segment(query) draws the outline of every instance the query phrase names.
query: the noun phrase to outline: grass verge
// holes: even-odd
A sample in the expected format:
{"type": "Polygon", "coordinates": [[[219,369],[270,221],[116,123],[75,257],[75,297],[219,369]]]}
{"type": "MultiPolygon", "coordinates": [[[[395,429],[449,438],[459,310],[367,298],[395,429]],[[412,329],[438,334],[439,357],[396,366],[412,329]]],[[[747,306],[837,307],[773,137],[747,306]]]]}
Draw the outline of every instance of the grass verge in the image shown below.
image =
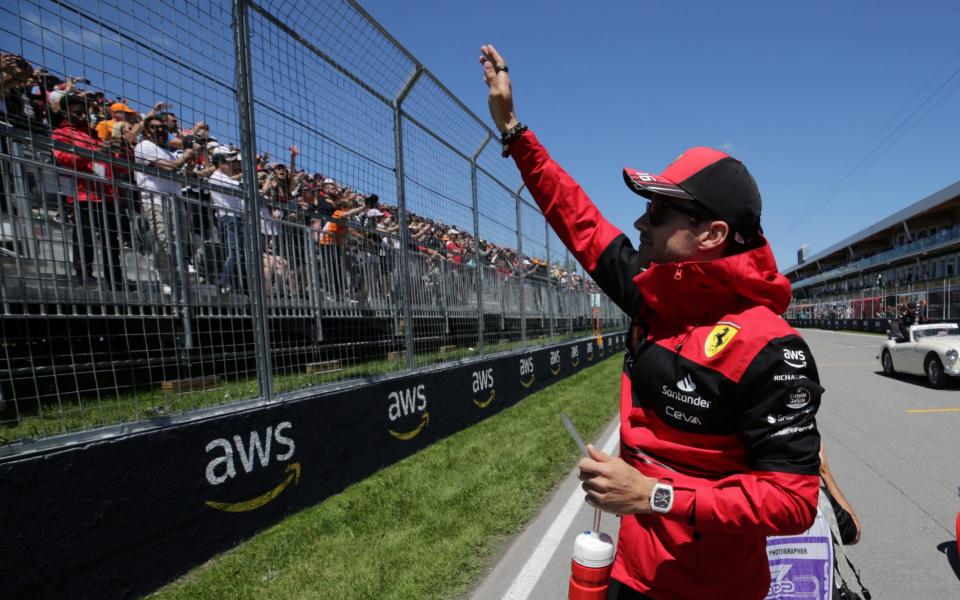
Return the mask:
{"type": "Polygon", "coordinates": [[[421,599],[462,597],[476,581],[503,539],[519,531],[544,502],[547,495],[576,463],[579,452],[558,418],[565,411],[586,439],[593,440],[616,412],[621,360],[614,356],[526,399],[495,416],[439,442],[311,508],[290,517],[196,569],[150,596],[156,599],[290,599],[313,598],[348,599],[421,599]]]}

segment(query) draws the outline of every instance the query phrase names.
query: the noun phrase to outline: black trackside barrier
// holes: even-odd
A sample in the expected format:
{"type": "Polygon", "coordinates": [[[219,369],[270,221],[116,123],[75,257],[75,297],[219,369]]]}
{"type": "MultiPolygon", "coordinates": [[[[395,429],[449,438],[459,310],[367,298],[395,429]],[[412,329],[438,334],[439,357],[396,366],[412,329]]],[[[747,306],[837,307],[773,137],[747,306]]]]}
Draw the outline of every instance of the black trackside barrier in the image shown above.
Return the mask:
{"type": "MultiPolygon", "coordinates": [[[[787,320],[792,327],[803,328],[817,328],[831,330],[842,330],[859,331],[881,333],[886,333],[890,327],[889,324],[890,319],[796,319],[792,318],[787,320]]],[[[926,322],[931,324],[940,323],[955,323],[955,320],[942,321],[942,320],[932,319],[926,322]]]]}
{"type": "Polygon", "coordinates": [[[0,510],[4,524],[0,547],[4,577],[0,579],[0,598],[131,598],[147,593],[286,516],[317,503],[386,466],[519,402],[526,396],[624,349],[625,334],[605,335],[601,347],[595,337],[373,382],[369,384],[137,434],[91,442],[81,446],[55,449],[0,463],[0,510]]]}
{"type": "Polygon", "coordinates": [[[831,330],[844,330],[885,333],[889,327],[887,319],[826,319],[822,318],[804,319],[791,318],[786,320],[792,327],[803,328],[815,328],[831,330]]]}

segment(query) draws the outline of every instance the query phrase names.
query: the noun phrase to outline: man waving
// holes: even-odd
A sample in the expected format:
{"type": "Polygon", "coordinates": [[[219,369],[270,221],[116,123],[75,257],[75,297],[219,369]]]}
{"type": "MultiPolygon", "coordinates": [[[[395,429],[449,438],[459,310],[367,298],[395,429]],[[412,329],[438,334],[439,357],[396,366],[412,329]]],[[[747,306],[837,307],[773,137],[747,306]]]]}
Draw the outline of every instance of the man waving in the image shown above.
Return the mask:
{"type": "Polygon", "coordinates": [[[791,294],[789,282],[777,270],[773,254],[760,229],[761,199],[756,183],[742,163],[720,151],[703,147],[690,148],[659,174],[625,168],[622,173],[627,187],[647,201],[634,225],[639,232],[639,248],[602,216],[576,181],[561,168],[515,114],[508,65],[493,45],[480,48],[491,116],[501,135],[504,156],[512,156],[526,185],[554,230],[606,294],[633,319],[621,378],[620,457],[608,456],[591,447],[591,457],[580,460],[580,476],[590,504],[622,517],[609,597],[683,600],[764,598],[769,588],[765,536],[801,533],[813,522],[817,504],[820,437],[814,420],[822,392],[811,351],[779,315],[786,310],[791,294]]]}

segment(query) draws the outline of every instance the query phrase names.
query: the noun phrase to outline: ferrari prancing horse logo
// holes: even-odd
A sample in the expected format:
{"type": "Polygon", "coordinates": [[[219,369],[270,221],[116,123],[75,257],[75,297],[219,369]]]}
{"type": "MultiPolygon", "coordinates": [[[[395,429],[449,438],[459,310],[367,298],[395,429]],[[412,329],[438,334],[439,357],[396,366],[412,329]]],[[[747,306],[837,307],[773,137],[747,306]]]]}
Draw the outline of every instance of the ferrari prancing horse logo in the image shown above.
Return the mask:
{"type": "Polygon", "coordinates": [[[738,325],[728,322],[719,322],[711,331],[707,337],[704,344],[704,352],[708,358],[712,358],[724,349],[736,335],[740,329],[738,325]]]}

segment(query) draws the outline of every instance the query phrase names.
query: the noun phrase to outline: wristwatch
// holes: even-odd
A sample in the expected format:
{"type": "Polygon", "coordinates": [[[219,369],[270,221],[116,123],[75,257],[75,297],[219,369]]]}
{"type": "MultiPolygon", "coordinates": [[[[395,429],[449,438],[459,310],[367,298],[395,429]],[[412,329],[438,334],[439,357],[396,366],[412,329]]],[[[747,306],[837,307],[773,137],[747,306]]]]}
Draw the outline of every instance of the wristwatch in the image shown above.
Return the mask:
{"type": "Polygon", "coordinates": [[[661,479],[653,488],[650,495],[650,505],[653,512],[664,514],[669,512],[673,506],[674,498],[674,490],[671,479],[661,479]]]}

